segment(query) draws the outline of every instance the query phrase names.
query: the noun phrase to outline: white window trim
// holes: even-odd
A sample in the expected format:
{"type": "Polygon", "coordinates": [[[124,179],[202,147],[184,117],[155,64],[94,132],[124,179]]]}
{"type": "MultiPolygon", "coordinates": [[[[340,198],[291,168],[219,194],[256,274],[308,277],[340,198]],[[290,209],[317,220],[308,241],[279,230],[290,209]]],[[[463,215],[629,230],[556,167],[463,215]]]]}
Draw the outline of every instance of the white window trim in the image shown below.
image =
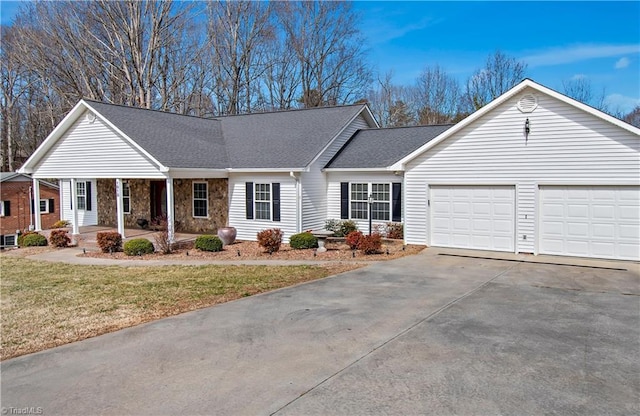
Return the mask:
{"type": "Polygon", "coordinates": [[[254,192],[253,198],[254,210],[254,216],[255,220],[260,221],[269,221],[273,222],[273,183],[260,183],[254,182],[254,188],[253,192],[254,192]],[[269,200],[257,200],[258,189],[258,185],[269,185],[269,200]],[[262,218],[258,218],[258,213],[257,204],[260,203],[268,203],[269,209],[269,218],[267,219],[262,218]]]}
{"type": "Polygon", "coordinates": [[[42,213],[49,213],[49,200],[47,199],[40,199],[39,204],[39,212],[42,213]],[[42,207],[42,203],[44,202],[45,203],[44,208],[45,208],[43,211],[42,207]]]}
{"type": "Polygon", "coordinates": [[[76,184],[76,195],[75,208],[79,211],[86,211],[87,203],[87,181],[77,181],[76,184]],[[78,186],[81,184],[85,185],[84,186],[82,195],[80,194],[78,186]],[[80,208],[80,204],[79,202],[80,198],[84,198],[84,207],[80,208]]]}
{"type": "Polygon", "coordinates": [[[122,182],[122,196],[123,206],[122,204],[124,214],[131,214],[131,189],[128,182],[122,182]],[[124,204],[125,199],[128,200],[128,210],[125,209],[125,202],[124,204]],[[129,190],[128,191],[128,196],[125,195],[125,189],[129,190]]]}
{"type": "Polygon", "coordinates": [[[354,182],[349,182],[349,219],[356,221],[369,221],[369,214],[368,197],[373,195],[373,185],[389,185],[389,201],[373,201],[380,203],[385,203],[389,205],[389,219],[387,220],[372,219],[372,221],[385,222],[391,222],[393,218],[393,182],[367,182],[358,181],[354,182]],[[367,185],[367,201],[358,200],[354,200],[351,198],[352,194],[351,188],[352,184],[362,184],[367,185]],[[352,214],[352,202],[367,202],[367,209],[365,213],[365,218],[354,218],[352,214]]]}
{"type": "Polygon", "coordinates": [[[208,182],[204,181],[192,181],[192,218],[209,218],[209,199],[208,182]],[[195,215],[195,200],[196,202],[195,194],[195,190],[196,184],[204,184],[205,186],[206,198],[197,198],[198,201],[204,200],[206,204],[206,216],[199,216],[195,215]]]}
{"type": "Polygon", "coordinates": [[[353,211],[352,207],[354,202],[360,203],[364,202],[368,204],[368,197],[370,194],[371,185],[370,183],[358,181],[359,182],[349,182],[349,219],[356,221],[365,221],[369,219],[369,210],[367,205],[364,218],[354,218],[353,211]],[[353,193],[352,189],[353,185],[366,185],[367,187],[365,198],[364,200],[356,200],[352,199],[352,193],[353,193]]]}
{"type": "Polygon", "coordinates": [[[4,206],[4,202],[5,202],[4,200],[0,200],[0,217],[5,217],[4,206]]]}
{"type": "Polygon", "coordinates": [[[7,234],[5,235],[4,236],[5,240],[5,244],[4,247],[15,247],[17,246],[18,236],[17,234],[7,234]],[[15,244],[11,245],[6,244],[6,238],[8,237],[13,237],[14,239],[14,243],[15,244]]]}

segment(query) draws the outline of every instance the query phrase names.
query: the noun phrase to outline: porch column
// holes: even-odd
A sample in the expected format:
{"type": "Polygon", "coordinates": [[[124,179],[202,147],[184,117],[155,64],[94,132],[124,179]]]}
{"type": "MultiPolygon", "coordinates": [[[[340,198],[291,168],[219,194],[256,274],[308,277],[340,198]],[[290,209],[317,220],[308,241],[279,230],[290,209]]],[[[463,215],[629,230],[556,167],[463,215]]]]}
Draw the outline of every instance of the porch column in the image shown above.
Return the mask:
{"type": "Polygon", "coordinates": [[[33,178],[33,198],[32,207],[34,218],[34,223],[35,231],[42,231],[41,215],[40,210],[40,186],[39,188],[40,183],[38,179],[33,178]]]}
{"type": "Polygon", "coordinates": [[[175,239],[175,230],[174,223],[175,219],[174,210],[174,193],[173,178],[166,178],[166,194],[167,202],[166,206],[167,214],[167,226],[168,236],[170,243],[174,243],[175,239]]]}
{"type": "Polygon", "coordinates": [[[116,205],[117,211],[116,209],[117,221],[117,231],[121,236],[124,240],[125,236],[123,201],[123,191],[122,193],[123,186],[121,178],[116,178],[116,205]]]}
{"type": "Polygon", "coordinates": [[[77,200],[77,183],[75,178],[70,179],[70,196],[71,200],[70,202],[72,217],[72,235],[78,235],[79,233],[78,217],[77,200]]]}

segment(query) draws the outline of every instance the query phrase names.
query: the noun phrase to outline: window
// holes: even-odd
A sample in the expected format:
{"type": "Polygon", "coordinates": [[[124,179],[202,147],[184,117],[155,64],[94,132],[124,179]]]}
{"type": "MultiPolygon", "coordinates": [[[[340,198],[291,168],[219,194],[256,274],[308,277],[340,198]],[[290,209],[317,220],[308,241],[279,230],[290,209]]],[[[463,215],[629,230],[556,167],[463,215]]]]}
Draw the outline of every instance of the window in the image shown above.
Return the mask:
{"type": "Polygon", "coordinates": [[[128,183],[123,182],[122,185],[122,192],[123,208],[123,212],[126,214],[130,214],[131,212],[130,189],[130,187],[128,183]]]}
{"type": "Polygon", "coordinates": [[[9,201],[0,201],[0,217],[3,217],[9,215],[6,209],[9,201]]]}
{"type": "Polygon", "coordinates": [[[206,182],[193,182],[193,217],[208,218],[208,188],[206,182]]]}
{"type": "Polygon", "coordinates": [[[48,213],[49,211],[49,200],[45,199],[41,199],[39,205],[40,214],[41,213],[48,213]]]}
{"type": "Polygon", "coordinates": [[[255,183],[255,218],[263,220],[271,220],[271,184],[263,184],[255,183]]]}
{"type": "Polygon", "coordinates": [[[372,190],[371,194],[374,202],[372,204],[372,220],[386,221],[390,221],[390,184],[385,183],[383,184],[372,184],[371,186],[372,190]]]}
{"type": "Polygon", "coordinates": [[[364,183],[351,183],[351,219],[368,219],[368,184],[364,183]]]}
{"type": "Polygon", "coordinates": [[[77,207],[78,210],[85,210],[87,206],[86,189],[86,182],[77,182],[76,185],[77,207]]]}

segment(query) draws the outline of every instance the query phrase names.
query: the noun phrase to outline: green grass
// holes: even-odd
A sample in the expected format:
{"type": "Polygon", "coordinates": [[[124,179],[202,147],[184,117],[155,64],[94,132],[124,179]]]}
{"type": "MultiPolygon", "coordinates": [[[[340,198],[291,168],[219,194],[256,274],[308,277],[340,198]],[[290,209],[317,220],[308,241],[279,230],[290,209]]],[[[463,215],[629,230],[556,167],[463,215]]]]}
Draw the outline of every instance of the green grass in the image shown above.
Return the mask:
{"type": "Polygon", "coordinates": [[[151,267],[85,266],[34,261],[18,257],[0,256],[1,275],[0,300],[2,347],[1,358],[5,359],[49,348],[160,318],[324,277],[358,267],[358,265],[296,266],[173,266],[151,267]]]}

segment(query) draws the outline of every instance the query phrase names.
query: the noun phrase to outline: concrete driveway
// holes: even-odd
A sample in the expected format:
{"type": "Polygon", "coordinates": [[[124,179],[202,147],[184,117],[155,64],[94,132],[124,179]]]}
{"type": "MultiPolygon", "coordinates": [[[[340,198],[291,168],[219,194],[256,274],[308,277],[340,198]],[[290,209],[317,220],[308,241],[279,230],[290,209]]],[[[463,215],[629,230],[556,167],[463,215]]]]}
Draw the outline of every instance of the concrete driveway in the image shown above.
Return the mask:
{"type": "MultiPolygon", "coordinates": [[[[462,414],[640,414],[640,276],[638,263],[581,261],[575,263],[598,267],[523,263],[520,256],[502,254],[506,261],[462,256],[497,256],[493,253],[429,249],[419,255],[374,265],[342,275],[170,318],[1,363],[1,386],[3,414],[16,414],[28,407],[45,415],[64,414],[156,415],[161,414],[253,415],[462,414]]],[[[539,256],[535,261],[568,262],[572,260],[539,256]]]]}

